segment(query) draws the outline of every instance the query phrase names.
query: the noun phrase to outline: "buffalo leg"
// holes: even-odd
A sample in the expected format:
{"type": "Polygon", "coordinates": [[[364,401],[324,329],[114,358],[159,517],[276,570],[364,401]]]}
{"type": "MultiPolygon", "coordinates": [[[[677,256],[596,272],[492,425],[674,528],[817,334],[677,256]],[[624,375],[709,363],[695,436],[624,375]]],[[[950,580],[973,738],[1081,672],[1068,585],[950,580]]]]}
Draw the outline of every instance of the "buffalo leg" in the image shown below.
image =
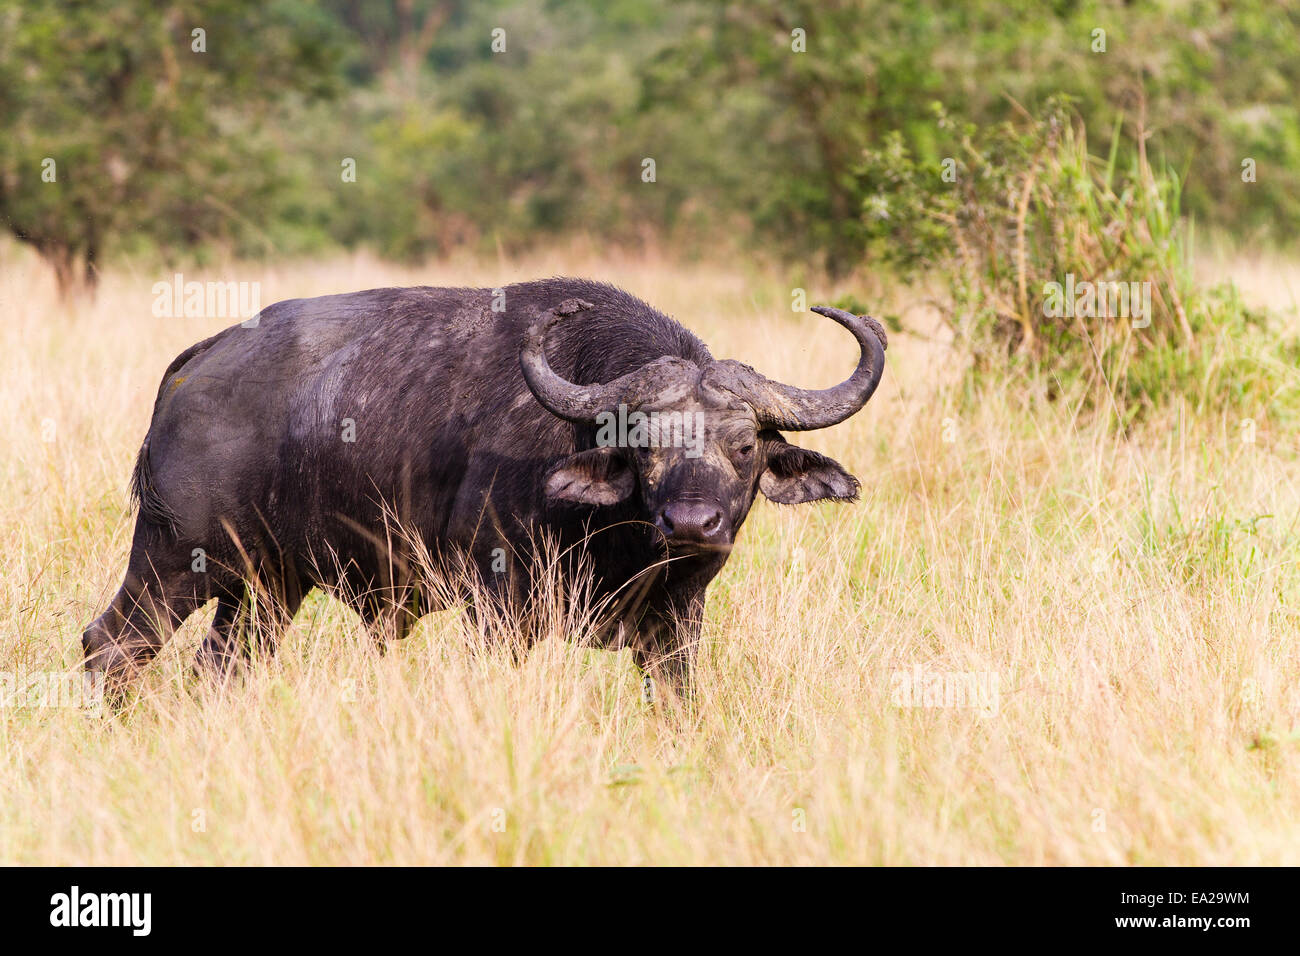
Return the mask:
{"type": "Polygon", "coordinates": [[[223,592],[218,599],[218,606],[211,627],[196,655],[194,670],[226,675],[235,669],[240,654],[238,650],[240,618],[243,610],[244,595],[242,588],[236,592],[223,592]]]}
{"type": "Polygon", "coordinates": [[[401,589],[388,589],[372,592],[363,600],[356,602],[356,607],[380,654],[385,654],[389,640],[403,640],[421,617],[420,594],[413,586],[401,589]]]}
{"type": "Polygon", "coordinates": [[[702,592],[690,597],[681,608],[658,614],[649,614],[635,627],[630,642],[636,663],[647,679],[680,699],[689,700],[694,697],[694,670],[703,623],[704,597],[702,592]]]}
{"type": "Polygon", "coordinates": [[[304,589],[296,583],[269,588],[242,584],[221,591],[218,596],[218,607],[211,627],[196,655],[194,667],[196,672],[207,672],[225,679],[242,668],[254,654],[269,656],[275,654],[280,636],[295,615],[303,599],[304,589]]]}
{"type": "Polygon", "coordinates": [[[256,591],[255,615],[249,619],[248,639],[241,645],[250,658],[254,651],[261,657],[271,657],[277,652],[280,637],[300,608],[305,591],[295,583],[285,586],[279,586],[273,591],[256,591]]]}

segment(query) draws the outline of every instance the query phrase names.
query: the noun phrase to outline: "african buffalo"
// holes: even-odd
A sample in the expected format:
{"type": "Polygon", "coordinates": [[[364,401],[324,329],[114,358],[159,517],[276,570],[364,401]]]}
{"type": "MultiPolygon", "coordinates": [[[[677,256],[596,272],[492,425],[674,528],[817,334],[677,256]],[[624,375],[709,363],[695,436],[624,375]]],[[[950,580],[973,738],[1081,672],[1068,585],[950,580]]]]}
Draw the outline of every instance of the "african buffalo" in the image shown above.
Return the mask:
{"type": "Polygon", "coordinates": [[[831,308],[814,309],[852,332],[861,349],[852,377],[831,388],[813,392],[772,381],[735,360],[716,360],[692,332],[624,291],[594,281],[558,278],[487,289],[392,288],[282,302],[183,351],[164,374],[131,484],[139,510],[125,580],[108,608],[82,635],[86,669],[104,671],[111,687],[123,689],[183,620],[215,596],[219,605],[195,665],[226,672],[246,655],[255,638],[267,650],[313,586],[341,595],[374,630],[400,637],[423,612],[438,609],[400,542],[418,540],[439,563],[457,560],[481,579],[483,593],[511,608],[527,598],[533,571],[525,553],[540,532],[587,567],[595,598],[616,596],[600,630],[607,647],[631,646],[641,667],[687,688],[709,581],[718,573],[758,492],[781,504],[857,498],[860,483],[835,461],[787,443],[780,433],[839,424],[864,406],[882,377],[886,336],[876,321],[831,308]],[[257,626],[248,626],[249,597],[260,596],[257,626]],[[410,533],[394,535],[394,518],[410,533]]]}

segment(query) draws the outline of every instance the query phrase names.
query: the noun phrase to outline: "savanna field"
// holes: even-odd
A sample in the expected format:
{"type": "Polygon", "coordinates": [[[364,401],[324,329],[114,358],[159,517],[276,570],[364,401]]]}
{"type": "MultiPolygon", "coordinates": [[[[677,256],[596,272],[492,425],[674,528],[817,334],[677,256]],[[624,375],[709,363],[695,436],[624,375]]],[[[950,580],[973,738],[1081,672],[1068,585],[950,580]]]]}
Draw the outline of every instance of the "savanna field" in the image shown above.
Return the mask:
{"type": "MultiPolygon", "coordinates": [[[[188,669],[214,608],[193,617],[166,647],[122,716],[12,701],[0,715],[0,864],[1298,864],[1300,853],[1300,443],[1292,423],[1248,408],[1206,412],[1174,399],[1125,428],[1067,388],[1050,402],[1029,382],[963,383],[961,358],[925,297],[888,282],[806,280],[809,306],[847,294],[900,318],[880,391],[863,412],[834,429],[798,436],[799,443],[837,458],[864,482],[860,503],[782,508],[759,500],[710,596],[693,708],[647,705],[631,658],[548,638],[518,666],[504,647],[481,648],[457,611],[427,616],[411,637],[380,657],[356,616],[335,600],[314,593],[286,633],[278,653],[223,693],[195,684],[188,669]],[[984,700],[899,700],[899,674],[978,681],[984,700]]],[[[182,349],[231,321],[152,316],[154,271],[110,267],[95,298],[59,299],[51,274],[34,255],[0,246],[0,398],[7,430],[0,499],[0,670],[16,677],[80,668],[80,635],[120,584],[133,527],[126,486],[164,368],[182,349]]],[[[849,336],[825,318],[791,312],[791,282],[731,264],[687,264],[571,249],[514,260],[452,260],[409,269],[359,255],[268,267],[232,264],[185,278],[260,281],[262,302],[390,285],[486,285],[560,273],[606,279],[629,290],[699,332],[712,349],[789,383],[821,388],[845,378],[858,354],[849,336]]],[[[1204,277],[1233,277],[1248,301],[1269,306],[1294,333],[1300,267],[1285,260],[1224,256],[1201,263],[1204,277]]]]}

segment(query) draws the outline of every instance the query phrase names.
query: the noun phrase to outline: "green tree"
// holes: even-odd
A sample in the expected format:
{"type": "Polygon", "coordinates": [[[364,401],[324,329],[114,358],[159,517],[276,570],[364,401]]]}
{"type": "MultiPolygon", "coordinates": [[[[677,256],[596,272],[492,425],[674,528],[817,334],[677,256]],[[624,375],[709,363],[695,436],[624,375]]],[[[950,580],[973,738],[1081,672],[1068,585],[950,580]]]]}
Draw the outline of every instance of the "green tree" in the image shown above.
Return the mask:
{"type": "Polygon", "coordinates": [[[340,34],[335,24],[308,3],[288,0],[160,4],[146,0],[49,0],[41,4],[5,4],[0,14],[0,221],[51,263],[64,292],[81,282],[94,285],[97,261],[109,250],[150,242],[166,247],[187,246],[258,230],[258,207],[279,185],[260,130],[283,97],[329,95],[335,88],[340,34]]]}

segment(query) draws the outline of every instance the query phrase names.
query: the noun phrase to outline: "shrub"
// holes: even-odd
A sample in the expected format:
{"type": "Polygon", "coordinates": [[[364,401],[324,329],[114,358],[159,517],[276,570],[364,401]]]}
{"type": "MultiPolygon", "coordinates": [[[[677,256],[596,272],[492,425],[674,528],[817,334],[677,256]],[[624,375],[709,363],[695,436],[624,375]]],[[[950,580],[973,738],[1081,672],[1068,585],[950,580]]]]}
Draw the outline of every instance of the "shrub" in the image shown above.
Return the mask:
{"type": "Polygon", "coordinates": [[[1091,400],[1110,395],[1125,422],[1176,393],[1199,407],[1243,406],[1256,410],[1296,393],[1295,344],[1269,340],[1267,316],[1247,309],[1230,284],[1202,290],[1193,280],[1190,223],[1180,216],[1180,178],[1174,170],[1149,160],[1143,123],[1137,122],[1134,148],[1121,157],[1119,120],[1105,157],[1090,153],[1082,125],[1064,98],[1056,98],[1036,117],[1023,112],[1018,120],[985,130],[955,123],[936,105],[939,126],[953,138],[955,154],[937,169],[918,166],[900,135],[887,136],[881,149],[868,152],[857,171],[866,196],[861,217],[871,251],[912,279],[939,266],[948,322],[971,357],[974,376],[1021,369],[1046,378],[1048,395],[1081,380],[1091,400]]]}

